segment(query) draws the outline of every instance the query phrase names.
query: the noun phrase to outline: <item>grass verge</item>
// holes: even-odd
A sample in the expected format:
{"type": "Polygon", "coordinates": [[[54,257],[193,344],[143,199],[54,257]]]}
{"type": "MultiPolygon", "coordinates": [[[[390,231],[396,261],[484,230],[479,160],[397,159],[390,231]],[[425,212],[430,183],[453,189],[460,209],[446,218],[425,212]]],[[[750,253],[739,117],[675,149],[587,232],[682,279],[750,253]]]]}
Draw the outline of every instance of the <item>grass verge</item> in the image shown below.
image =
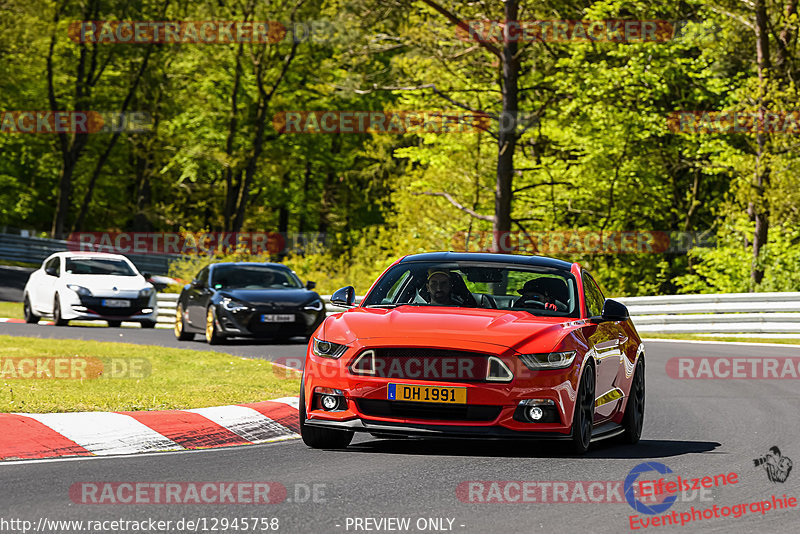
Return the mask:
{"type": "Polygon", "coordinates": [[[800,345],[800,338],[770,338],[748,337],[734,337],[721,335],[717,336],[708,336],[693,334],[667,334],[645,333],[640,333],[640,337],[647,339],[665,339],[688,340],[717,341],[729,342],[760,343],[773,343],[795,345],[800,345]]]}
{"type": "Polygon", "coordinates": [[[14,302],[0,301],[0,318],[12,318],[21,319],[24,317],[23,312],[23,304],[20,302],[14,302]]]}
{"type": "Polygon", "coordinates": [[[291,373],[288,377],[285,371],[264,360],[244,358],[222,353],[105,342],[0,336],[0,412],[21,412],[34,413],[88,411],[122,411],[182,409],[255,402],[299,394],[299,375],[291,373]],[[19,361],[24,358],[80,358],[79,362],[103,360],[105,377],[80,379],[30,378],[12,378],[15,370],[28,370],[19,361]],[[134,374],[145,378],[109,378],[111,357],[118,373],[125,369],[139,369],[134,374]]]}

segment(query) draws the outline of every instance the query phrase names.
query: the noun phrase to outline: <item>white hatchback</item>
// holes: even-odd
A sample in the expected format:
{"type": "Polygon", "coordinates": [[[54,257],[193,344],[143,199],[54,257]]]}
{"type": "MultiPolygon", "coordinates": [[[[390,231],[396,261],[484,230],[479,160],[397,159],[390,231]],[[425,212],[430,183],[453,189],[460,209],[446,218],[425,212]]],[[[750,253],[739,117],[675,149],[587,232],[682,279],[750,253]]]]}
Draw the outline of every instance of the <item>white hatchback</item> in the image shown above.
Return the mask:
{"type": "Polygon", "coordinates": [[[59,252],[48,257],[39,269],[32,273],[24,289],[24,312],[26,323],[37,323],[40,317],[51,317],[57,326],[66,325],[69,320],[106,320],[110,326],[119,326],[122,321],[139,322],[143,328],[154,328],[157,317],[156,290],[125,256],[116,254],[85,252],[59,252]]]}

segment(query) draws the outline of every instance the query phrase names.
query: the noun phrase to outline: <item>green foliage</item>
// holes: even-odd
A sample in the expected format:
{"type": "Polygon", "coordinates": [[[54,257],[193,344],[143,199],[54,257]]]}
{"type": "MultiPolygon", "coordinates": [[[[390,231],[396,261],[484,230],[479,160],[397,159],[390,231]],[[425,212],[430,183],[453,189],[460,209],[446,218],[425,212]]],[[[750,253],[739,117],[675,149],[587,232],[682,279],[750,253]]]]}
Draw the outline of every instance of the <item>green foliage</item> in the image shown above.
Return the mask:
{"type": "MultiPolygon", "coordinates": [[[[75,166],[67,224],[72,228],[83,215],[81,230],[172,231],[204,229],[325,233],[327,248],[284,259],[303,279],[315,279],[322,294],[352,283],[360,295],[391,262],[405,254],[437,250],[463,250],[465,234],[479,241],[491,232],[496,203],[497,121],[485,131],[445,134],[284,134],[270,124],[276,112],[296,110],[479,110],[498,115],[502,109],[502,65],[496,54],[458,35],[452,22],[421,0],[315,0],[298,4],[289,0],[249,3],[168,3],[157,1],[88,3],[9,0],[0,19],[0,110],[48,109],[47,58],[52,35],[55,95],[65,109],[118,110],[131,90],[130,109],[149,113],[154,119],[150,132],[122,135],[112,147],[109,134],[91,135],[75,166]],[[233,44],[79,44],[69,39],[67,29],[72,20],[244,20],[297,21],[313,34],[295,45],[291,32],[280,42],[233,44]],[[82,55],[103,66],[90,93],[76,97],[82,55]],[[108,148],[108,157],[92,183],[96,166],[108,148]]],[[[796,135],[768,135],[761,156],[755,134],[677,134],[668,130],[666,116],[677,110],[753,110],[763,86],[771,110],[795,110],[798,94],[795,50],[776,46],[781,30],[787,28],[790,43],[796,42],[796,15],[787,21],[782,3],[767,2],[774,73],[758,82],[753,30],[740,21],[754,19],[751,6],[734,2],[607,0],[589,3],[548,0],[522,3],[524,19],[624,19],[690,21],[677,37],[661,42],[529,42],[520,44],[519,112],[527,129],[520,134],[515,154],[512,211],[515,232],[586,231],[669,231],[717,233],[717,247],[680,254],[554,254],[590,267],[610,295],[797,289],[800,160],[796,135]],[[750,287],[753,226],[745,212],[753,206],[767,210],[772,225],[759,262],[766,275],[759,287],[750,287]],[[769,183],[763,191],[752,183],[758,165],[770,168],[769,183]]],[[[62,160],[56,136],[0,134],[0,226],[48,230],[54,217],[62,160]]],[[[469,3],[441,0],[437,3],[464,20],[502,20],[502,3],[469,3]]],[[[188,257],[172,265],[172,276],[188,281],[206,262],[254,258],[240,253],[217,257],[188,257]]]]}

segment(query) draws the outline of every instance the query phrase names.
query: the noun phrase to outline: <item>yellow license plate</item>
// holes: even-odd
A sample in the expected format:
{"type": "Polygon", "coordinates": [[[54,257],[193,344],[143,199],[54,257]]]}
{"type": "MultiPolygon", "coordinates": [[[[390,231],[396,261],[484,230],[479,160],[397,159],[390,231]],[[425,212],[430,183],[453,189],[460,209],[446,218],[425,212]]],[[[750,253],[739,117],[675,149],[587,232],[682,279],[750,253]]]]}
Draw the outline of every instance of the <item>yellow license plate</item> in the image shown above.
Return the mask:
{"type": "Polygon", "coordinates": [[[467,388],[461,387],[430,386],[420,385],[396,384],[390,383],[388,386],[388,400],[419,402],[428,402],[458,404],[466,404],[467,388]]]}

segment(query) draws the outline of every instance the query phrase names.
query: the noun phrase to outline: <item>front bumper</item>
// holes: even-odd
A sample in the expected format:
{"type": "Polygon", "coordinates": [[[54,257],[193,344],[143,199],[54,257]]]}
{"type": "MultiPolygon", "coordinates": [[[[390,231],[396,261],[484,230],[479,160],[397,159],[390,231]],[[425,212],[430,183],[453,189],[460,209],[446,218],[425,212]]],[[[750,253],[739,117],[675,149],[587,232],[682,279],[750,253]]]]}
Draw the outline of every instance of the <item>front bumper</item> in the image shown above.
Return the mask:
{"type": "MultiPolygon", "coordinates": [[[[420,436],[447,436],[489,438],[503,438],[562,439],[570,435],[581,361],[566,369],[530,372],[511,351],[493,354],[502,360],[514,373],[514,378],[509,382],[427,380],[354,375],[350,373],[348,367],[360,349],[349,351],[340,360],[318,357],[309,351],[306,359],[304,396],[307,409],[306,424],[381,434],[420,436]],[[466,388],[467,404],[419,403],[389,400],[389,386],[393,384],[466,388]],[[542,399],[552,401],[558,414],[558,422],[535,422],[519,419],[518,410],[521,400],[542,399]],[[317,387],[337,389],[344,392],[346,408],[333,411],[323,410],[314,392],[317,387]]],[[[460,350],[486,351],[486,347],[471,347],[461,346],[460,350]]],[[[376,339],[371,339],[370,348],[375,348],[376,339]]]]}
{"type": "Polygon", "coordinates": [[[346,421],[329,421],[316,419],[304,422],[307,426],[369,433],[382,436],[435,438],[490,439],[520,439],[543,440],[570,440],[570,434],[561,432],[538,430],[516,431],[501,425],[483,426],[466,426],[438,425],[415,423],[402,423],[364,419],[357,419],[346,421]]]}
{"type": "Polygon", "coordinates": [[[86,296],[66,293],[60,296],[62,307],[62,318],[69,320],[83,319],[88,320],[116,320],[137,322],[157,320],[157,304],[155,295],[150,297],[122,296],[117,295],[105,297],[101,296],[86,296]],[[125,307],[111,307],[103,305],[105,299],[122,299],[128,301],[129,305],[125,307]]]}
{"type": "Polygon", "coordinates": [[[279,309],[263,307],[229,310],[220,305],[217,308],[217,326],[224,335],[235,337],[257,337],[270,338],[274,337],[307,336],[311,335],[325,318],[324,308],[320,311],[306,310],[295,308],[279,309]],[[292,314],[295,318],[293,322],[271,323],[263,322],[260,317],[265,314],[292,314]]]}

